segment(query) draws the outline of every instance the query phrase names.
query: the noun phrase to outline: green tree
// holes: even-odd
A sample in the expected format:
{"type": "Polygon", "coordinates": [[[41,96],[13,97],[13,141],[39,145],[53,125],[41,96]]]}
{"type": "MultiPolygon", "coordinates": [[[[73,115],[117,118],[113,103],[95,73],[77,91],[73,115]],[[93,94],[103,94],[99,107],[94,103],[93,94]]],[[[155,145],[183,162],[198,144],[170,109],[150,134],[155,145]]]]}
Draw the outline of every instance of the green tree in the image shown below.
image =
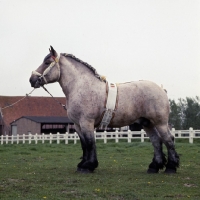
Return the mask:
{"type": "Polygon", "coordinates": [[[186,99],[179,98],[178,101],[178,103],[175,102],[175,100],[169,100],[170,106],[171,111],[169,117],[169,123],[176,129],[188,129],[191,127],[195,129],[200,129],[200,98],[196,96],[195,98],[186,97],[186,99]]]}
{"type": "Polygon", "coordinates": [[[176,129],[180,129],[182,128],[181,125],[180,111],[180,107],[179,106],[175,101],[176,100],[170,100],[169,98],[170,108],[169,123],[170,124],[176,129]]]}
{"type": "Polygon", "coordinates": [[[185,117],[183,125],[183,129],[187,129],[191,127],[195,129],[200,129],[200,101],[199,97],[192,98],[186,97],[186,106],[184,110],[184,115],[185,117]]]}

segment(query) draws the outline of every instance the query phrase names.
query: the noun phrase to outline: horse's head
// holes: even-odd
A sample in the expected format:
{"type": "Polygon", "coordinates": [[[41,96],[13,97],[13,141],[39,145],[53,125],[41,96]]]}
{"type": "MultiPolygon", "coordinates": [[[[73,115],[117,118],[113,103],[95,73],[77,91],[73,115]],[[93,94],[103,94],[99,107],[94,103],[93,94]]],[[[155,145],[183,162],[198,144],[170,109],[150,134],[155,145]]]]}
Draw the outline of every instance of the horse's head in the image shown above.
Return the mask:
{"type": "Polygon", "coordinates": [[[50,52],[44,59],[42,64],[34,71],[33,71],[29,81],[30,81],[32,87],[37,88],[44,85],[44,84],[51,83],[58,81],[60,77],[60,72],[59,59],[60,57],[58,53],[54,50],[52,46],[51,45],[49,50],[50,52]]]}

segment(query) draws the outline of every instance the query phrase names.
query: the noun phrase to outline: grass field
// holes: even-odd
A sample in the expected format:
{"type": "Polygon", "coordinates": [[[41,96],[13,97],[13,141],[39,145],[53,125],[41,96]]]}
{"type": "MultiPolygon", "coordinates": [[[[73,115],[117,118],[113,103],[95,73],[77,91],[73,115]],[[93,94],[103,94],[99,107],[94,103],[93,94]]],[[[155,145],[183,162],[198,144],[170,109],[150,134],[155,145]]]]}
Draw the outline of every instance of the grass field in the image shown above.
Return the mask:
{"type": "Polygon", "coordinates": [[[80,161],[81,151],[80,144],[38,144],[0,145],[0,199],[5,200],[9,199],[38,200],[50,199],[54,200],[75,199],[111,199],[115,200],[120,199],[149,200],[168,199],[166,200],[177,199],[200,199],[200,143],[189,144],[182,141],[176,143],[176,147],[181,159],[180,167],[177,174],[167,175],[162,171],[158,174],[147,174],[146,172],[148,165],[152,160],[153,150],[151,143],[147,142],[142,143],[138,142],[129,143],[123,142],[118,143],[110,142],[103,144],[102,141],[98,141],[97,146],[99,165],[93,174],[80,174],[76,172],[76,164],[80,161]]]}

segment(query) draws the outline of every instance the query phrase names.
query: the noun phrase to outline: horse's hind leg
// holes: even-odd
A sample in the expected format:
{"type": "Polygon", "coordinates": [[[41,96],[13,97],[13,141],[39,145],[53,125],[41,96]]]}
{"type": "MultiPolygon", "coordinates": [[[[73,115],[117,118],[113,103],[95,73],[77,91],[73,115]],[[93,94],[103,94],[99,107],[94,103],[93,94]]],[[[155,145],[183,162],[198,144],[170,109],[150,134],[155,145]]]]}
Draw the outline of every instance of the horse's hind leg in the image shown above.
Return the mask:
{"type": "Polygon", "coordinates": [[[150,139],[154,148],[154,156],[151,163],[150,163],[149,167],[147,171],[147,173],[158,173],[159,169],[163,169],[166,163],[166,158],[164,153],[163,152],[162,146],[162,142],[159,136],[157,131],[149,121],[148,126],[144,126],[144,129],[149,137],[150,137],[150,139]]]}
{"type": "Polygon", "coordinates": [[[168,161],[167,163],[165,172],[168,173],[176,173],[177,167],[179,167],[179,157],[176,151],[175,150],[174,139],[170,132],[167,124],[165,125],[157,125],[156,127],[157,131],[158,131],[163,143],[166,145],[168,153],[168,161]]]}

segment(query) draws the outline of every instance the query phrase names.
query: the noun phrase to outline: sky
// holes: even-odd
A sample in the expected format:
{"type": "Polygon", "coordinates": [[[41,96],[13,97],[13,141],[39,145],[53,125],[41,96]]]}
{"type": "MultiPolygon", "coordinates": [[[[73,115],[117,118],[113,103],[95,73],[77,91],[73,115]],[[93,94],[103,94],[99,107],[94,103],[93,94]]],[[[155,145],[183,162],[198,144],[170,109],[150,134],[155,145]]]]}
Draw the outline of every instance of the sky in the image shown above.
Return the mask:
{"type": "MultiPolygon", "coordinates": [[[[42,62],[44,58],[49,52],[49,46],[52,45],[57,52],[72,54],[96,68],[98,73],[106,76],[107,80],[119,83],[128,81],[149,80],[163,86],[168,92],[168,97],[171,99],[200,96],[200,0],[100,0],[8,0],[0,0],[0,95],[7,96],[24,96],[32,90],[29,80],[32,71],[36,69],[42,62]]],[[[53,96],[65,97],[58,83],[54,83],[46,86],[53,96]]],[[[50,96],[41,87],[32,93],[32,96],[50,96]]]]}

